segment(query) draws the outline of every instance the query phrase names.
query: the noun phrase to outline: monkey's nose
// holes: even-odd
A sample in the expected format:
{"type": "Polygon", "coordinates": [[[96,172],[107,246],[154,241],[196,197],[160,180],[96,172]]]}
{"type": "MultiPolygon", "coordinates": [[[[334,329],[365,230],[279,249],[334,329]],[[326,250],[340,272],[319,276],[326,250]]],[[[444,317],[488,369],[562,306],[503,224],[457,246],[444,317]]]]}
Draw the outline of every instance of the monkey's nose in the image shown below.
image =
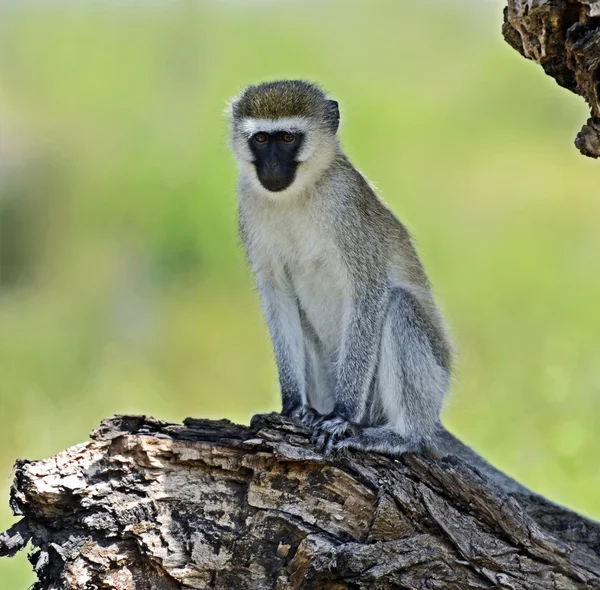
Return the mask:
{"type": "Polygon", "coordinates": [[[276,172],[279,168],[279,162],[276,160],[272,160],[274,161],[270,161],[265,164],[266,172],[271,173],[276,172]]]}

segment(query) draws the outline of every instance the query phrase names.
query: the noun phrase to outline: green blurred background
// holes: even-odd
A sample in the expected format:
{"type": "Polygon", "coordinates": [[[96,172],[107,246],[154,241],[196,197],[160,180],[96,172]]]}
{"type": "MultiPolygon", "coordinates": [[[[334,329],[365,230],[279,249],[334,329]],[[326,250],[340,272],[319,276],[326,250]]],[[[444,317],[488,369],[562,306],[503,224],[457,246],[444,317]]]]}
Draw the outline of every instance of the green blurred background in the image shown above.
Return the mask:
{"type": "MultiPolygon", "coordinates": [[[[1,148],[0,195],[0,530],[15,522],[7,507],[11,467],[16,457],[43,458],[85,439],[102,418],[118,412],[146,413],[177,422],[187,416],[224,417],[247,423],[253,413],[279,409],[275,366],[256,296],[236,234],[235,167],[227,146],[226,100],[248,83],[282,77],[303,77],[320,82],[340,101],[343,123],[340,135],[350,155],[413,232],[460,351],[453,390],[444,418],[449,426],[493,462],[534,489],[585,514],[600,518],[600,308],[600,167],[577,153],[571,142],[588,113],[582,100],[562,89],[504,43],[500,34],[502,2],[296,1],[186,1],[4,2],[0,2],[1,148]]],[[[24,589],[34,580],[24,555],[0,562],[1,588],[24,589]]]]}

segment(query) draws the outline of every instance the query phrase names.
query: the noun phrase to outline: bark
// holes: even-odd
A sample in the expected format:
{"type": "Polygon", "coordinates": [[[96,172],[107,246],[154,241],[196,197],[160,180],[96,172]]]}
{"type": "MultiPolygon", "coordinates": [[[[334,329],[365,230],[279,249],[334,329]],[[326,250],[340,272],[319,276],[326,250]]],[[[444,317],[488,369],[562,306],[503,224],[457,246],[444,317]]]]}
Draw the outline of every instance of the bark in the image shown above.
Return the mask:
{"type": "Polygon", "coordinates": [[[18,462],[11,497],[12,510],[23,518],[0,538],[0,555],[12,555],[30,542],[33,548],[30,558],[39,579],[35,589],[173,590],[195,588],[230,589],[473,589],[484,588],[547,589],[600,588],[600,525],[531,494],[507,495],[465,463],[454,457],[436,459],[419,455],[405,455],[399,462],[382,455],[352,453],[329,459],[314,451],[308,430],[276,414],[255,416],[249,428],[222,421],[187,419],[182,426],[140,416],[117,416],[104,422],[92,435],[93,440],[68,449],[48,460],[18,462]]]}
{"type": "Polygon", "coordinates": [[[600,0],[509,0],[504,12],[503,33],[505,40],[523,56],[540,64],[548,75],[552,77],[562,86],[583,97],[591,107],[591,116],[576,138],[575,144],[582,154],[596,158],[600,157],[600,0]]]}

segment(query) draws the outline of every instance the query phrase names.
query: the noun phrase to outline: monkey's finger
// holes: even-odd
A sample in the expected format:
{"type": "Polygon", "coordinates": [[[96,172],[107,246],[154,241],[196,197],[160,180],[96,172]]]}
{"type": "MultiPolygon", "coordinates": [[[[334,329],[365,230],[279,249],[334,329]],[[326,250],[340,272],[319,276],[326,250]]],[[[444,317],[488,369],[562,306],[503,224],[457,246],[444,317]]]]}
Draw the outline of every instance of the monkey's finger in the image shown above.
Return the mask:
{"type": "Polygon", "coordinates": [[[311,443],[315,444],[324,437],[328,437],[331,436],[331,432],[327,429],[323,423],[319,423],[313,427],[313,433],[311,437],[311,443]]]}
{"type": "Polygon", "coordinates": [[[311,439],[310,439],[312,444],[316,445],[320,437],[323,436],[323,431],[316,427],[311,435],[311,439]]]}
{"type": "Polygon", "coordinates": [[[322,422],[323,416],[311,408],[307,408],[305,411],[303,416],[301,420],[303,424],[309,427],[315,426],[321,422],[322,422]]]}
{"type": "Polygon", "coordinates": [[[338,422],[336,418],[332,419],[326,419],[320,422],[318,426],[319,430],[326,432],[330,434],[334,434],[338,428],[338,422]]]}
{"type": "Polygon", "coordinates": [[[328,434],[326,433],[321,433],[317,438],[315,442],[316,447],[319,452],[323,453],[330,438],[328,434]]]}
{"type": "Polygon", "coordinates": [[[337,441],[334,436],[330,436],[327,442],[323,451],[323,455],[326,456],[330,456],[336,452],[337,446],[337,441]]]}
{"type": "Polygon", "coordinates": [[[329,436],[327,433],[323,432],[317,437],[316,444],[317,449],[321,452],[323,451],[327,442],[329,438],[329,436]]]}
{"type": "Polygon", "coordinates": [[[331,435],[336,438],[341,438],[345,436],[350,435],[355,433],[355,427],[349,422],[341,418],[337,417],[329,420],[324,421],[320,426],[321,429],[327,432],[331,435]]]}

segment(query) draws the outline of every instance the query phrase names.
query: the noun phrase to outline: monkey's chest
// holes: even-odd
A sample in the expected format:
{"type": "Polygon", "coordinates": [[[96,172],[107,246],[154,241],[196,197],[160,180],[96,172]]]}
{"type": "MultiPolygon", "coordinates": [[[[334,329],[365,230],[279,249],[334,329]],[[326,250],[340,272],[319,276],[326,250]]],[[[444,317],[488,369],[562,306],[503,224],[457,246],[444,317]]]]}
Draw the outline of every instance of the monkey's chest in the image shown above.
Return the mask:
{"type": "Polygon", "coordinates": [[[328,352],[333,353],[339,349],[342,337],[342,321],[350,291],[347,287],[343,265],[330,232],[320,222],[318,218],[306,214],[288,219],[281,215],[268,233],[270,242],[264,245],[263,251],[268,253],[275,266],[282,265],[293,286],[294,291],[305,320],[328,352]]]}
{"type": "Polygon", "coordinates": [[[345,304],[344,291],[336,274],[328,265],[316,262],[312,265],[297,269],[291,276],[300,307],[306,320],[314,331],[322,344],[330,353],[338,349],[341,341],[342,320],[345,304]]]}

